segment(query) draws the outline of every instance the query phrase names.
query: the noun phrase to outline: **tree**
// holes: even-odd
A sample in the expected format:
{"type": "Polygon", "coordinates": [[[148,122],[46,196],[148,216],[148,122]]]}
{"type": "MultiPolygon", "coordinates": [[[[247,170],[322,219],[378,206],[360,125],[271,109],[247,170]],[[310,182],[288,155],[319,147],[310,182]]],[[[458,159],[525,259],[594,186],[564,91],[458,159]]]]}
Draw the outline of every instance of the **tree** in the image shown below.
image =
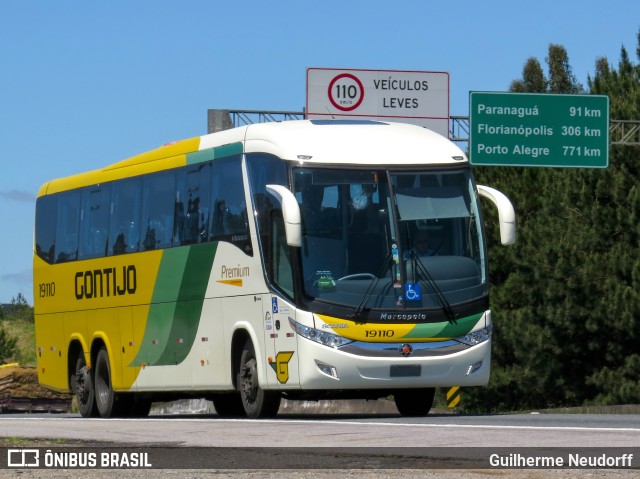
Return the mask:
{"type": "Polygon", "coordinates": [[[520,93],[543,92],[547,91],[548,85],[548,81],[545,76],[539,61],[535,58],[531,56],[525,64],[523,71],[523,78],[520,80],[515,80],[511,83],[510,90],[512,92],[520,93]]]}
{"type": "Polygon", "coordinates": [[[578,94],[584,92],[582,85],[578,81],[573,73],[569,62],[569,58],[565,48],[562,45],[550,44],[548,57],[545,59],[549,70],[549,78],[546,77],[539,61],[534,57],[530,57],[524,65],[522,79],[517,79],[512,82],[510,86],[510,91],[518,93],[561,93],[578,94]]]}
{"type": "Polygon", "coordinates": [[[568,55],[564,47],[560,45],[551,44],[549,47],[549,55],[546,59],[549,69],[548,93],[560,93],[579,94],[584,92],[582,85],[578,83],[570,65],[568,55]]]}
{"type": "Polygon", "coordinates": [[[27,300],[26,299],[23,294],[19,292],[15,298],[14,296],[11,300],[11,304],[15,306],[28,306],[27,300]]]}
{"type": "MultiPolygon", "coordinates": [[[[511,198],[516,209],[518,224],[518,243],[510,248],[490,249],[492,303],[495,323],[493,373],[488,389],[471,391],[468,404],[473,410],[536,408],[557,405],[579,405],[586,402],[607,403],[638,401],[640,397],[638,384],[640,357],[634,353],[640,315],[640,263],[638,259],[640,196],[638,184],[640,162],[632,160],[630,149],[612,149],[608,170],[484,167],[476,172],[480,183],[495,185],[511,198]]],[[[590,92],[610,94],[612,114],[626,114],[628,118],[640,118],[638,66],[632,66],[624,49],[617,73],[603,59],[597,61],[595,79],[589,79],[590,92]]],[[[510,84],[513,92],[580,93],[584,90],[572,74],[565,48],[550,44],[547,60],[549,72],[548,80],[536,59],[529,59],[523,68],[523,78],[510,84]]],[[[487,231],[497,231],[494,215],[489,213],[487,231]]]]}
{"type": "MultiPolygon", "coordinates": [[[[608,347],[601,351],[602,358],[598,368],[593,370],[587,379],[594,392],[592,402],[606,404],[640,402],[640,356],[637,345],[640,334],[640,213],[640,162],[638,158],[638,147],[630,146],[611,147],[610,166],[606,174],[594,181],[598,196],[597,207],[593,208],[591,220],[598,223],[602,232],[599,242],[599,251],[598,275],[606,300],[601,303],[597,313],[608,319],[595,325],[598,334],[606,337],[608,347]]],[[[610,115],[616,119],[640,119],[640,64],[633,64],[623,46],[617,70],[611,67],[606,58],[597,59],[595,76],[588,80],[590,91],[595,94],[608,94],[610,99],[610,115]]],[[[640,61],[640,30],[637,35],[637,57],[640,61]]]]}
{"type": "Polygon", "coordinates": [[[0,318],[7,320],[19,320],[34,321],[34,312],[33,307],[29,306],[23,294],[19,293],[11,299],[11,304],[1,308],[2,312],[0,318]]]}

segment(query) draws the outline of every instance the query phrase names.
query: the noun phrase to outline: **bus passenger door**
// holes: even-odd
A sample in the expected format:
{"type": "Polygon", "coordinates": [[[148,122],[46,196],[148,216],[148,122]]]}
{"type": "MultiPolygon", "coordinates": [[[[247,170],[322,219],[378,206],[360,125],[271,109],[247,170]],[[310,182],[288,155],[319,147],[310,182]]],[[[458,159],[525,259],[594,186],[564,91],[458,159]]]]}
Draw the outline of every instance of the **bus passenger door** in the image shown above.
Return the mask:
{"type": "Polygon", "coordinates": [[[268,385],[279,389],[294,388],[299,387],[299,379],[296,335],[289,322],[289,318],[295,319],[295,308],[288,302],[273,294],[263,294],[262,298],[265,341],[265,351],[266,357],[268,385]]]}
{"type": "MultiPolygon", "coordinates": [[[[276,294],[263,294],[262,299],[266,350],[268,351],[266,360],[270,367],[267,371],[268,385],[279,389],[294,388],[299,387],[297,344],[296,335],[289,322],[290,317],[295,320],[296,311],[294,306],[288,301],[276,294]]],[[[285,226],[282,212],[273,211],[270,217],[269,232],[265,254],[265,262],[270,282],[278,289],[287,293],[290,297],[294,296],[294,283],[292,263],[292,247],[288,245],[285,226]]]]}

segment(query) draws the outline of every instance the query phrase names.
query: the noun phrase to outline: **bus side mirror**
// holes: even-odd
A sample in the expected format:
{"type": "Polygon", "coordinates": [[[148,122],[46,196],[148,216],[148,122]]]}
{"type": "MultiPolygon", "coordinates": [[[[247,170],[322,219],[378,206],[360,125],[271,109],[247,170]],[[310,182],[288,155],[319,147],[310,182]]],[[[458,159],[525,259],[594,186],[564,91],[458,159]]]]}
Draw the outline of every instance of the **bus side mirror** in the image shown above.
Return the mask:
{"type": "Polygon", "coordinates": [[[516,239],[515,211],[511,202],[503,193],[493,188],[481,185],[477,185],[478,193],[492,201],[498,209],[499,223],[501,239],[501,243],[504,245],[510,245],[515,243],[516,239]]]}
{"type": "Polygon", "coordinates": [[[301,216],[299,205],[293,193],[288,189],[281,185],[266,185],[267,191],[277,198],[281,205],[283,217],[285,225],[285,232],[288,246],[302,247],[301,216]]]}

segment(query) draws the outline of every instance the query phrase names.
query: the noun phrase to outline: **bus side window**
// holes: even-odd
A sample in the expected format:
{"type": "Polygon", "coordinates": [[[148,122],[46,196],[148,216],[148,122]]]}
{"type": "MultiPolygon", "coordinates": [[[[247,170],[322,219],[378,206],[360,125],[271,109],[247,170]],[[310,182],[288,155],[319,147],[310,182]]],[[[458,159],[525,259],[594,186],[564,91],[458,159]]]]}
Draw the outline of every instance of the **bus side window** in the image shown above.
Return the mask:
{"type": "Polygon", "coordinates": [[[109,231],[109,242],[108,255],[115,255],[126,253],[137,252],[139,240],[140,232],[141,188],[141,182],[139,178],[132,178],[115,182],[112,186],[111,199],[111,211],[109,231]]]}
{"type": "Polygon", "coordinates": [[[205,163],[178,170],[177,188],[174,209],[173,234],[173,246],[193,244],[207,241],[209,236],[209,201],[211,185],[211,163],[205,163]]]}
{"type": "Polygon", "coordinates": [[[270,280],[291,298],[294,299],[293,278],[293,273],[291,261],[291,250],[286,241],[285,227],[281,210],[273,210],[271,217],[271,241],[268,264],[270,280]]]}
{"type": "Polygon", "coordinates": [[[81,220],[80,239],[80,244],[78,256],[79,260],[104,256],[106,254],[109,222],[109,188],[108,184],[97,187],[83,188],[81,195],[81,207],[80,216],[81,220]]]}
{"type": "Polygon", "coordinates": [[[174,213],[175,183],[175,171],[156,173],[145,177],[143,181],[143,193],[142,210],[141,251],[171,247],[172,243],[174,213]]]}
{"type": "Polygon", "coordinates": [[[247,254],[252,255],[252,248],[249,236],[247,211],[242,176],[240,157],[231,157],[214,161],[212,170],[212,182],[211,186],[212,206],[210,233],[210,239],[217,241],[227,241],[237,246],[247,254]]]}
{"type": "Polygon", "coordinates": [[[57,206],[58,195],[49,195],[38,198],[36,205],[36,226],[35,230],[36,254],[42,259],[51,265],[55,260],[55,245],[57,206]]]}
{"type": "Polygon", "coordinates": [[[76,260],[78,255],[78,244],[80,212],[80,190],[61,193],[58,198],[56,233],[56,256],[55,263],[61,263],[76,260]]]}
{"type": "Polygon", "coordinates": [[[271,194],[267,192],[266,185],[273,184],[288,186],[287,174],[285,163],[279,158],[272,155],[261,153],[252,153],[247,155],[247,163],[251,189],[253,197],[254,208],[253,215],[256,221],[258,235],[264,255],[266,263],[269,257],[268,251],[268,247],[271,230],[271,213],[274,208],[271,194]]]}

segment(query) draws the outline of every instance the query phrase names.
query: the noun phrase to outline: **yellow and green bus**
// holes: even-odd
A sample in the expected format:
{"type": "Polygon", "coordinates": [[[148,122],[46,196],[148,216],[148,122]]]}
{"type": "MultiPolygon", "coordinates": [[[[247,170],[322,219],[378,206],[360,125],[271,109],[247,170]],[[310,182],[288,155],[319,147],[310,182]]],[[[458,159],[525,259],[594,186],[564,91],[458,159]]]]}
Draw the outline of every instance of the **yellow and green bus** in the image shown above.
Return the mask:
{"type": "Polygon", "coordinates": [[[498,207],[502,243],[515,242],[515,215],[509,199],[495,189],[476,185],[464,153],[446,138],[418,126],[370,121],[304,121],[250,125],[173,143],[97,170],[47,182],[39,191],[36,205],[34,259],[34,289],[38,372],[41,385],[76,396],[82,417],[147,416],[152,402],[188,397],[208,397],[220,416],[257,418],[276,415],[282,400],[393,397],[402,415],[426,415],[432,405],[435,387],[486,385],[489,378],[492,328],[487,277],[486,245],[478,196],[486,196],[498,207]]]}

